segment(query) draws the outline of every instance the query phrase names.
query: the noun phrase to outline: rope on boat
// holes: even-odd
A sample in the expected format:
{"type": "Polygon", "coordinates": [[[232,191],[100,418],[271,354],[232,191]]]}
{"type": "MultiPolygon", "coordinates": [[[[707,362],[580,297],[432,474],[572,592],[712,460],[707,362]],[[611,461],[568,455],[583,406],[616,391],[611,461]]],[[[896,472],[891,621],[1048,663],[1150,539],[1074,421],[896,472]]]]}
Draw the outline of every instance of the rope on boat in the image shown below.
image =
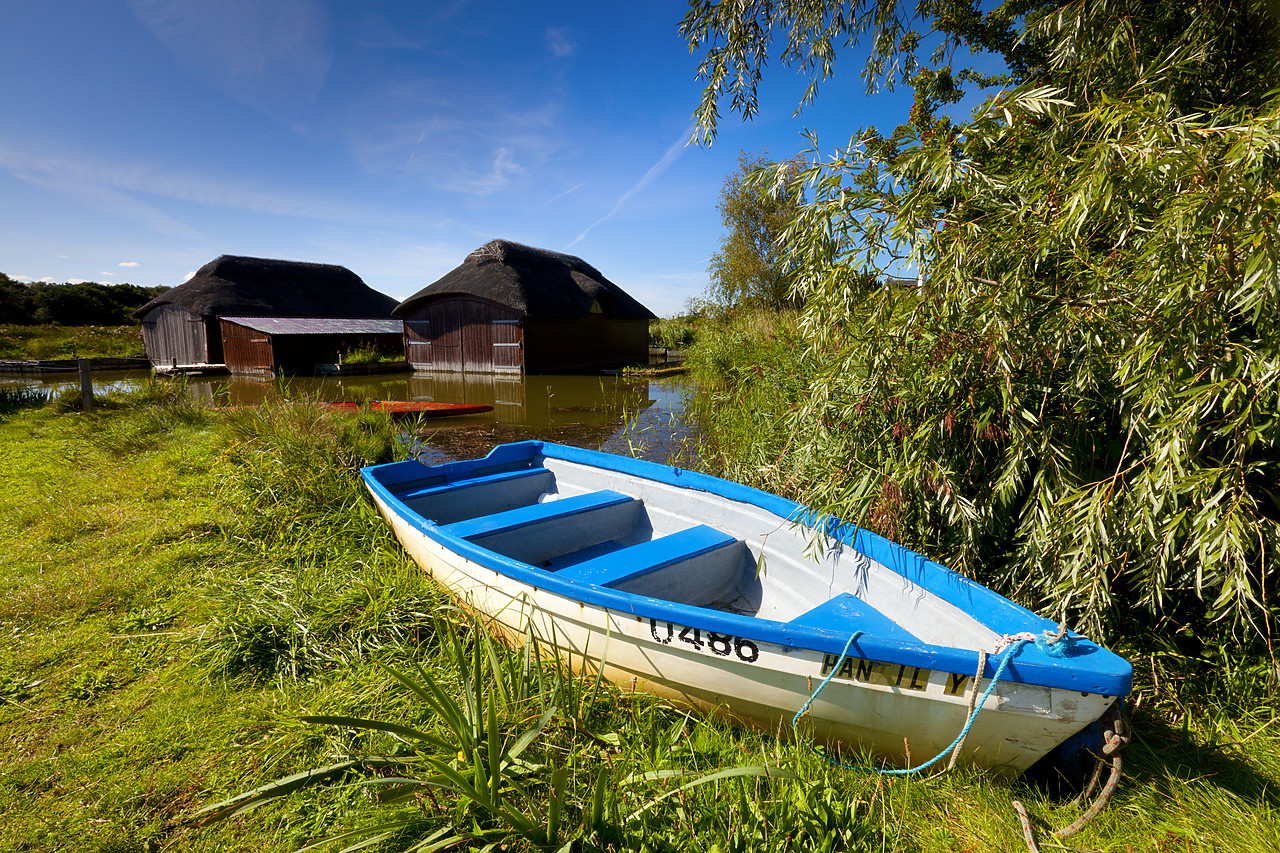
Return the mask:
{"type": "Polygon", "coordinates": [[[853,642],[865,632],[857,631],[852,634],[835,665],[791,721],[795,737],[817,755],[842,769],[886,775],[910,775],[928,768],[959,747],[964,740],[1013,657],[1028,643],[1034,643],[1052,656],[1059,657],[1065,656],[1068,637],[1061,627],[1056,635],[1045,632],[1047,636],[1041,637],[1028,633],[1003,636],[997,645],[1004,650],[1001,661],[989,684],[966,721],[960,733],[954,741],[930,760],[915,767],[902,769],[886,769],[846,764],[825,754],[800,734],[798,723],[841,666],[853,642]]]}
{"type": "MultiPolygon", "coordinates": [[[[982,676],[985,671],[987,660],[987,654],[985,650],[979,650],[979,660],[975,676],[969,690],[968,704],[966,714],[970,716],[974,715],[977,704],[977,697],[978,687],[982,676]]],[[[953,768],[963,748],[964,736],[962,736],[951,751],[950,758],[946,768],[937,775],[944,773],[953,768]]]]}

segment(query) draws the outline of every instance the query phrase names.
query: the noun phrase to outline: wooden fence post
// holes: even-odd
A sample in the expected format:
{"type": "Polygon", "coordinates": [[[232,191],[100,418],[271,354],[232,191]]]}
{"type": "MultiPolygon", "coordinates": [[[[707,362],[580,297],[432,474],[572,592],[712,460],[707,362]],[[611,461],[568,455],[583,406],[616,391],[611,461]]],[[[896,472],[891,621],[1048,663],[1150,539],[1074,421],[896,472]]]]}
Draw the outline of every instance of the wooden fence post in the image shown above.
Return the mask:
{"type": "Polygon", "coordinates": [[[79,371],[82,400],[82,405],[85,410],[89,410],[93,404],[93,392],[91,376],[89,366],[89,359],[80,357],[77,361],[79,371]]]}

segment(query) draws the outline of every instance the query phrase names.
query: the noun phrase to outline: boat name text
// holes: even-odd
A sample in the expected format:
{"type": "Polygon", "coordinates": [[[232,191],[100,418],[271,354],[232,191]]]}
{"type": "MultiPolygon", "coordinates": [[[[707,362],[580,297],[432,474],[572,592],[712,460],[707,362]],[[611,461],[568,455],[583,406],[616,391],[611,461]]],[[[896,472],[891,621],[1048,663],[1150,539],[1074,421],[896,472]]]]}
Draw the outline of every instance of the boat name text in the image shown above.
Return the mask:
{"type": "MultiPolygon", "coordinates": [[[[862,683],[882,685],[917,691],[926,691],[932,671],[923,667],[848,657],[844,657],[842,663],[840,655],[824,653],[821,675],[825,677],[840,664],[833,677],[852,680],[862,683]]],[[[962,693],[971,676],[952,673],[945,673],[944,693],[948,695],[958,695],[962,693]]]]}

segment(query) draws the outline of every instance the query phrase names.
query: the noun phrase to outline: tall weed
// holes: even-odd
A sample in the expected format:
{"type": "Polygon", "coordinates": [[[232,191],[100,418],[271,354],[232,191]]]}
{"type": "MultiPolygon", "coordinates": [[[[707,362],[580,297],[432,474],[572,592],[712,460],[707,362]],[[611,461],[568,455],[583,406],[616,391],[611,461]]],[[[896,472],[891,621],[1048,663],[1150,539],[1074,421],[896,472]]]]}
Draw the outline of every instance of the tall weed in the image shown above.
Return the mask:
{"type": "Polygon", "coordinates": [[[416,647],[430,637],[429,614],[443,596],[403,555],[365,495],[358,476],[360,467],[404,456],[406,443],[394,421],[386,414],[335,412],[317,405],[281,403],[230,413],[223,427],[229,441],[218,460],[217,472],[223,499],[242,510],[232,560],[209,577],[204,590],[213,612],[199,643],[198,660],[212,675],[299,680],[389,649],[416,647]]]}
{"type": "Polygon", "coordinates": [[[31,387],[5,387],[0,389],[0,416],[12,413],[24,408],[32,408],[39,407],[45,404],[47,399],[42,389],[31,387]]]}
{"type": "Polygon", "coordinates": [[[686,348],[693,344],[697,336],[698,326],[698,319],[690,316],[678,316],[670,318],[661,318],[650,321],[649,332],[650,345],[655,346],[681,350],[686,348]]]}
{"type": "MultiPolygon", "coordinates": [[[[438,610],[436,632],[443,641],[428,669],[416,665],[411,672],[385,667],[388,674],[418,702],[417,715],[390,720],[338,715],[308,715],[303,720],[350,733],[343,760],[290,775],[201,810],[206,822],[221,821],[306,788],[339,781],[368,790],[378,816],[362,827],[339,832],[316,844],[361,841],[343,849],[392,841],[401,849],[432,850],[447,846],[485,844],[508,850],[513,844],[545,849],[656,849],[672,849],[670,817],[685,810],[685,794],[703,786],[752,777],[797,778],[770,764],[697,771],[681,768],[649,769],[632,761],[637,729],[601,729],[592,703],[575,702],[576,685],[560,658],[543,648],[531,630],[517,648],[500,645],[478,620],[452,607],[438,610]],[[654,797],[655,786],[668,788],[654,797]]],[[[621,704],[614,688],[605,688],[611,708],[621,704]]]]}
{"type": "Polygon", "coordinates": [[[223,493],[231,501],[244,507],[262,548],[271,547],[291,537],[304,527],[336,529],[344,526],[365,499],[357,481],[360,467],[404,458],[405,439],[390,415],[366,410],[355,413],[328,410],[317,404],[281,402],[229,413],[225,428],[229,444],[219,459],[223,493]]]}
{"type": "Polygon", "coordinates": [[[791,312],[744,312],[735,313],[706,328],[687,356],[697,381],[695,389],[686,404],[688,415],[698,428],[703,466],[717,475],[788,496],[798,495],[801,489],[786,464],[791,437],[787,419],[804,394],[807,369],[794,328],[795,315],[791,312]]]}

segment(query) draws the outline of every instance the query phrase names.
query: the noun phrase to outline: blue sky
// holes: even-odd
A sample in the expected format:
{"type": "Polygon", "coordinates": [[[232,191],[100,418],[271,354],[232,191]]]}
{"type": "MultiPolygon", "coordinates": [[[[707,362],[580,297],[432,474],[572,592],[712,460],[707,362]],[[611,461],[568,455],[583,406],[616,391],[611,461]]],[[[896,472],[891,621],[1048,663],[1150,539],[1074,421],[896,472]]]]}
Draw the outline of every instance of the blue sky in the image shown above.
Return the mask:
{"type": "Polygon", "coordinates": [[[708,260],[722,236],[716,196],[742,149],[785,157],[805,147],[802,131],[811,127],[830,148],[866,124],[890,129],[906,115],[905,94],[864,96],[858,57],[845,56],[815,104],[793,118],[804,80],[775,62],[766,75],[759,116],[747,124],[725,111],[714,146],[686,145],[701,90],[693,57],[677,31],[686,3],[649,0],[634,2],[402,2],[378,0],[41,0],[7,5],[0,76],[0,271],[23,280],[130,282],[141,285],[178,285],[203,264],[224,253],[341,264],[378,290],[402,299],[454,268],[471,250],[496,237],[579,255],[660,315],[677,313],[706,287],[708,260]]]}

